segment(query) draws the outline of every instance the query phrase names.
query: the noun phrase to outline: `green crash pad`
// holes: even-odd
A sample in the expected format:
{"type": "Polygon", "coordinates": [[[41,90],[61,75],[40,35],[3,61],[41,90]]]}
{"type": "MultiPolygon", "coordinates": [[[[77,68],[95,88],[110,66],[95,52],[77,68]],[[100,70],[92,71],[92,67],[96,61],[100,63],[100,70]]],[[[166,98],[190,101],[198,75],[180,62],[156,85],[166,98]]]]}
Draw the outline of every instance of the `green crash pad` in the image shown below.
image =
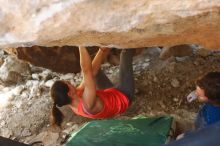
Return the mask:
{"type": "Polygon", "coordinates": [[[66,146],[160,146],[166,143],[167,139],[169,135],[172,124],[173,118],[171,117],[162,117],[148,118],[143,118],[134,119],[126,120],[104,120],[94,121],[90,122],[81,128],[79,132],[73,134],[69,140],[66,146]]]}

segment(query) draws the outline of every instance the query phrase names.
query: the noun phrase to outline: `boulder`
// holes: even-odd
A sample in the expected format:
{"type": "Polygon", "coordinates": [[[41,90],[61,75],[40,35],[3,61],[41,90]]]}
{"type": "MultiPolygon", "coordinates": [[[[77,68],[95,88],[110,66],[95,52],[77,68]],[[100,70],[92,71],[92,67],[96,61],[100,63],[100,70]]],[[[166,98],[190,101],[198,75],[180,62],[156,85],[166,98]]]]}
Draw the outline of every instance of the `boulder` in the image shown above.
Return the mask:
{"type": "Polygon", "coordinates": [[[200,47],[199,49],[198,47],[197,54],[203,57],[206,57],[208,56],[213,52],[202,47],[200,47]]]}
{"type": "Polygon", "coordinates": [[[161,58],[159,59],[167,59],[173,56],[174,57],[180,57],[189,56],[193,54],[194,45],[193,47],[193,45],[189,45],[183,44],[184,45],[180,45],[169,47],[167,47],[163,48],[159,57],[161,58]]]}
{"type": "Polygon", "coordinates": [[[35,46],[31,47],[27,47],[9,48],[4,50],[10,54],[16,55],[18,59],[24,60],[27,61],[36,66],[47,68],[57,72],[64,73],[73,72],[75,73],[80,71],[79,58],[79,52],[77,47],[68,46],[58,47],[48,47],[38,46],[35,46]]]}
{"type": "MultiPolygon", "coordinates": [[[[77,73],[81,71],[79,61],[80,60],[79,55],[78,47],[73,46],[53,47],[33,46],[31,47],[26,47],[10,48],[4,49],[6,52],[15,56],[19,59],[26,61],[36,66],[43,67],[59,73],[77,73]]],[[[119,65],[120,57],[120,53],[121,51],[119,49],[113,48],[107,58],[107,61],[111,64],[115,65],[119,65]]],[[[98,47],[87,47],[89,52],[92,57],[94,57],[96,52],[98,51],[98,47]]],[[[143,49],[136,49],[138,50],[136,54],[136,55],[140,54],[143,49]]]]}
{"type": "Polygon", "coordinates": [[[5,60],[3,64],[0,68],[0,78],[3,83],[8,84],[16,84],[22,81],[22,76],[26,76],[30,74],[30,67],[28,63],[20,61],[14,57],[12,56],[8,56],[5,60]]]}
{"type": "Polygon", "coordinates": [[[34,0],[6,1],[0,0],[0,22],[1,26],[0,35],[0,47],[3,48],[31,46],[37,45],[42,46],[66,46],[64,45],[75,46],[81,45],[88,46],[104,46],[120,48],[136,48],[156,46],[173,46],[183,44],[197,44],[209,49],[220,50],[220,29],[219,25],[220,19],[220,0],[189,0],[185,1],[173,0],[111,0],[107,1],[97,0],[80,0],[76,1],[50,0],[44,1],[34,0]]]}

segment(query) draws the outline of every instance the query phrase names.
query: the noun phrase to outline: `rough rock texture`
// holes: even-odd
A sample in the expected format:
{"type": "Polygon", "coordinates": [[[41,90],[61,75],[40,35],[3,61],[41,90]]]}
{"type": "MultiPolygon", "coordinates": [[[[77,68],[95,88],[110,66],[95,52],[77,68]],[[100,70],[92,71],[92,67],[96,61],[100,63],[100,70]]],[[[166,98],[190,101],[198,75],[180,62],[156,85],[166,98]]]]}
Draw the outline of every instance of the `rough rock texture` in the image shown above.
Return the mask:
{"type": "MultiPolygon", "coordinates": [[[[3,50],[7,52],[8,53],[17,56],[18,59],[24,60],[36,66],[47,68],[52,70],[56,72],[65,73],[76,73],[80,72],[79,55],[78,47],[71,46],[55,47],[54,47],[32,46],[34,47],[28,47],[8,48],[3,50]]],[[[120,51],[121,50],[113,48],[115,49],[112,49],[107,59],[108,62],[114,65],[118,65],[119,63],[119,59],[120,51]]],[[[87,47],[89,52],[92,57],[94,57],[98,49],[98,47],[87,47]]],[[[137,53],[138,55],[138,52],[142,52],[140,48],[137,53]]],[[[0,63],[1,65],[1,61],[0,59],[0,63]]]]}
{"type": "Polygon", "coordinates": [[[54,71],[64,73],[73,72],[75,73],[80,71],[79,58],[79,52],[77,48],[75,47],[66,46],[60,47],[48,47],[35,46],[31,47],[25,47],[13,48],[5,49],[8,53],[16,55],[18,59],[24,60],[27,61],[36,66],[38,66],[51,69],[54,71]]]}
{"type": "Polygon", "coordinates": [[[210,49],[220,49],[220,0],[187,0],[183,1],[175,0],[111,0],[106,1],[98,0],[64,0],[52,0],[42,1],[34,0],[8,1],[0,0],[0,22],[1,26],[0,35],[0,47],[5,48],[13,47],[38,45],[45,46],[62,46],[67,45],[76,46],[80,45],[93,46],[113,46],[117,48],[135,48],[151,46],[171,46],[181,44],[198,44],[210,49]]]}
{"type": "Polygon", "coordinates": [[[30,74],[30,69],[29,64],[28,64],[24,62],[20,61],[14,57],[10,56],[6,58],[4,62],[0,68],[0,79],[3,83],[8,84],[16,84],[22,81],[22,76],[28,76],[26,75],[30,74]]]}
{"type": "Polygon", "coordinates": [[[193,51],[194,48],[198,48],[196,46],[192,45],[176,45],[178,46],[168,47],[163,48],[161,54],[160,52],[160,57],[161,59],[165,59],[169,58],[173,56],[174,57],[179,57],[188,56],[192,55],[193,51]]]}

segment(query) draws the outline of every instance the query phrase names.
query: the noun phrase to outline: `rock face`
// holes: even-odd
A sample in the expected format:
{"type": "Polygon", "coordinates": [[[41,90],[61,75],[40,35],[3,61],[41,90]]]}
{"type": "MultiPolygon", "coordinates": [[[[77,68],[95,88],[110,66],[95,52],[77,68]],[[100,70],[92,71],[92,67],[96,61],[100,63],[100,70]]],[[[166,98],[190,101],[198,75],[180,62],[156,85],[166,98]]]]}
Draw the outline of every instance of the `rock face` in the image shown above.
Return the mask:
{"type": "Polygon", "coordinates": [[[8,84],[16,84],[22,81],[22,76],[28,76],[26,75],[30,74],[30,69],[29,64],[25,63],[21,61],[20,61],[14,57],[9,56],[9,57],[6,58],[5,61],[0,68],[0,79],[3,83],[8,84]]]}
{"type": "MultiPolygon", "coordinates": [[[[18,59],[24,60],[36,66],[38,66],[50,69],[56,72],[63,73],[76,73],[80,72],[80,68],[79,59],[80,59],[79,54],[78,47],[71,46],[55,47],[50,47],[34,46],[32,47],[23,47],[13,48],[3,49],[8,53],[17,56],[18,59]]],[[[107,59],[108,62],[114,65],[118,65],[119,63],[119,59],[120,51],[121,50],[113,48],[115,49],[112,49],[107,59]]],[[[88,50],[91,56],[94,57],[96,52],[98,51],[98,47],[87,47],[88,50]]],[[[138,49],[139,53],[142,49],[138,49]]],[[[0,63],[1,65],[1,61],[0,59],[0,63]]]]}
{"type": "Polygon", "coordinates": [[[46,68],[51,69],[54,71],[64,73],[72,72],[76,73],[80,71],[79,58],[79,52],[77,47],[64,46],[62,47],[46,47],[35,46],[31,47],[25,47],[13,48],[5,49],[8,53],[16,55],[18,59],[24,60],[27,61],[36,66],[38,66],[46,68]]]}
{"type": "Polygon", "coordinates": [[[188,56],[192,55],[194,47],[195,48],[197,48],[192,45],[177,45],[179,46],[174,46],[169,48],[167,47],[163,48],[161,53],[160,56],[161,59],[166,59],[172,56],[175,57],[179,57],[188,56]]]}
{"type": "Polygon", "coordinates": [[[1,26],[0,35],[0,47],[5,48],[14,47],[39,45],[44,46],[62,46],[67,45],[76,46],[80,45],[93,46],[106,46],[120,48],[134,48],[154,46],[172,46],[182,44],[198,44],[210,49],[220,49],[220,0],[187,0],[183,1],[173,0],[113,0],[109,1],[93,0],[73,0],[69,1],[55,0],[40,1],[36,0],[6,1],[0,0],[0,22],[1,26]]]}

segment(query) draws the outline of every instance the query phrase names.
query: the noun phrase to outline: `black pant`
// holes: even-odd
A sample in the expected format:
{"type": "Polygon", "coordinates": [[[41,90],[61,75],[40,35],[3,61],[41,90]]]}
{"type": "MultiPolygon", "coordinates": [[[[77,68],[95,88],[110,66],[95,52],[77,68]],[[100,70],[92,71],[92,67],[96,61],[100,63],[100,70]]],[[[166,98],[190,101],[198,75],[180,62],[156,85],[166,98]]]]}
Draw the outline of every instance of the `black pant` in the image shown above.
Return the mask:
{"type": "Polygon", "coordinates": [[[99,71],[96,76],[96,84],[99,90],[100,89],[105,89],[114,87],[115,88],[127,96],[130,102],[133,101],[134,95],[134,86],[133,69],[132,63],[133,59],[133,55],[135,51],[134,49],[123,49],[120,55],[119,75],[119,82],[117,86],[114,86],[113,84],[104,73],[102,70],[99,70],[99,71]]]}

